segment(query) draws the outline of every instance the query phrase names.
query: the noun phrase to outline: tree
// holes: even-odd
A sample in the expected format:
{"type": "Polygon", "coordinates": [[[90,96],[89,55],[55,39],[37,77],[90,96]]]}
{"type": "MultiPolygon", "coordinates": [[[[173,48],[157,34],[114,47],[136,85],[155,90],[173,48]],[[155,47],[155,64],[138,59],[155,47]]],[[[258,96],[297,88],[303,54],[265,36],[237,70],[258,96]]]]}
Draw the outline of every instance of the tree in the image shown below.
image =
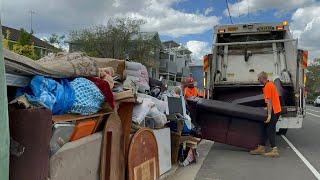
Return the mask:
{"type": "MultiPolygon", "coordinates": [[[[136,42],[138,41],[133,41],[132,37],[138,37],[140,33],[140,26],[145,22],[141,20],[137,20],[129,18],[119,18],[115,19],[110,19],[106,25],[98,25],[93,27],[71,32],[69,41],[72,45],[74,49],[86,52],[88,55],[97,57],[108,58],[123,59],[127,58],[133,46],[137,46],[136,42]]],[[[141,40],[137,43],[141,45],[141,40]]],[[[145,48],[149,46],[145,46],[145,48]]]]}
{"type": "Polygon", "coordinates": [[[320,95],[320,59],[318,58],[316,58],[313,62],[313,63],[309,65],[306,73],[307,77],[306,87],[308,94],[308,99],[313,100],[318,96],[320,95]]]}
{"type": "Polygon", "coordinates": [[[148,39],[144,37],[141,32],[141,27],[145,22],[141,20],[137,20],[129,18],[119,18],[115,19],[110,19],[106,25],[99,25],[89,28],[81,29],[83,30],[72,31],[69,36],[70,48],[74,50],[86,52],[89,56],[106,58],[123,59],[129,58],[137,62],[140,62],[146,66],[155,68],[159,66],[158,65],[155,60],[155,54],[153,53],[158,45],[154,39],[148,39]]]}
{"type": "Polygon", "coordinates": [[[19,54],[30,58],[33,59],[35,58],[35,51],[34,46],[32,40],[32,36],[33,32],[29,33],[27,32],[22,28],[20,31],[20,35],[18,39],[17,44],[14,44],[13,46],[13,50],[14,52],[19,54]]]}
{"type": "Polygon", "coordinates": [[[9,49],[9,42],[10,36],[10,32],[7,28],[6,35],[5,37],[3,34],[2,45],[3,43],[3,48],[8,49],[9,49]]]}
{"type": "Polygon", "coordinates": [[[98,25],[93,27],[71,32],[69,41],[71,42],[75,49],[86,52],[87,54],[92,56],[114,58],[119,59],[123,59],[127,57],[126,51],[130,46],[131,37],[138,34],[140,31],[140,27],[143,23],[143,20],[136,20],[128,18],[119,18],[114,20],[110,19],[106,25],[98,25]]]}
{"type": "Polygon", "coordinates": [[[62,44],[63,44],[65,39],[65,35],[60,35],[60,36],[54,33],[53,33],[49,39],[48,40],[46,39],[43,40],[48,43],[49,44],[50,44],[55,47],[52,51],[54,53],[61,52],[65,50],[62,48],[62,44]]]}

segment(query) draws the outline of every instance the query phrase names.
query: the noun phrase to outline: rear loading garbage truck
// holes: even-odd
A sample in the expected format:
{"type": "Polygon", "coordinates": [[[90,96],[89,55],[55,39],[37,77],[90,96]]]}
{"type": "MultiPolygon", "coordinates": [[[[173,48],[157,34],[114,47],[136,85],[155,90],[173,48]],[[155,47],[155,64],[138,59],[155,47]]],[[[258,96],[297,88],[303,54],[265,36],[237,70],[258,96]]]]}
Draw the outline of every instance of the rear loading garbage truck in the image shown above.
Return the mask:
{"type": "Polygon", "coordinates": [[[289,30],[288,22],[283,22],[279,23],[254,23],[230,25],[218,25],[214,27],[214,39],[212,51],[212,55],[208,56],[208,67],[205,73],[205,82],[208,98],[221,101],[232,102],[236,102],[240,99],[247,99],[248,103],[252,99],[250,106],[259,107],[267,106],[263,101],[262,86],[258,83],[257,76],[261,71],[267,72],[270,81],[273,81],[277,87],[280,97],[282,108],[282,114],[277,125],[277,131],[281,134],[285,134],[288,128],[301,128],[305,112],[305,102],[304,79],[308,53],[307,51],[297,49],[298,45],[298,40],[293,38],[289,30]]]}

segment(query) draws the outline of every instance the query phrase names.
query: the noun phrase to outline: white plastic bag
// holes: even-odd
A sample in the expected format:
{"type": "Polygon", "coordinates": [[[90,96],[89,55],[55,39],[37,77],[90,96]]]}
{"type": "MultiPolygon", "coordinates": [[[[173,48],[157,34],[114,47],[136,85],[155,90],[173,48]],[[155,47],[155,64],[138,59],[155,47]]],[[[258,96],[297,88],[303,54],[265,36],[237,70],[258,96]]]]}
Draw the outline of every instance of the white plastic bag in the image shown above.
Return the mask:
{"type": "Polygon", "coordinates": [[[156,106],[152,107],[150,111],[147,115],[148,118],[153,118],[155,121],[155,126],[156,128],[160,128],[164,126],[167,122],[167,120],[166,115],[158,110],[156,106]]]}
{"type": "Polygon", "coordinates": [[[133,109],[132,120],[137,123],[140,124],[141,124],[143,120],[144,120],[146,116],[150,111],[151,109],[154,105],[154,103],[151,98],[144,98],[142,104],[136,104],[133,109]]]}
{"type": "Polygon", "coordinates": [[[145,94],[139,93],[138,94],[138,98],[151,98],[155,105],[158,109],[161,112],[165,113],[167,109],[168,105],[167,102],[163,101],[160,100],[151,96],[145,94]]]}

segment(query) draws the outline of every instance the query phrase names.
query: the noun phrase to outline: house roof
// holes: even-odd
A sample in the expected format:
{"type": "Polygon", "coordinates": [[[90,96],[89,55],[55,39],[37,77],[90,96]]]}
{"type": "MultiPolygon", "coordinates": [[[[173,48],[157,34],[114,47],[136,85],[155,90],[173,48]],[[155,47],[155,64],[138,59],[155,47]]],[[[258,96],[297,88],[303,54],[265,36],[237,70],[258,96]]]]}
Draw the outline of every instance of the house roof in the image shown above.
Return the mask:
{"type": "Polygon", "coordinates": [[[135,35],[131,37],[131,40],[136,40],[141,37],[143,41],[144,40],[153,40],[151,39],[157,36],[159,36],[158,32],[140,32],[140,33],[135,35]]]}
{"type": "Polygon", "coordinates": [[[131,41],[132,39],[133,41],[138,39],[141,38],[142,38],[142,40],[146,41],[153,40],[157,42],[158,46],[162,51],[163,47],[163,46],[161,42],[160,37],[158,32],[140,32],[140,33],[131,37],[131,41]]]}
{"type": "Polygon", "coordinates": [[[181,54],[192,54],[192,52],[190,50],[183,46],[181,46],[181,48],[177,51],[181,54]]]}
{"type": "MultiPolygon", "coordinates": [[[[9,40],[12,41],[17,42],[19,38],[20,34],[20,30],[19,30],[12,28],[4,26],[2,26],[2,33],[5,37],[6,35],[7,30],[11,31],[10,32],[10,35],[9,40]]],[[[32,38],[32,42],[34,42],[34,46],[46,49],[54,49],[54,46],[51,45],[32,35],[31,40],[32,38]]]]}
{"type": "Polygon", "coordinates": [[[163,41],[162,43],[165,47],[169,48],[173,48],[181,46],[179,43],[173,40],[169,40],[171,41],[163,41]]]}

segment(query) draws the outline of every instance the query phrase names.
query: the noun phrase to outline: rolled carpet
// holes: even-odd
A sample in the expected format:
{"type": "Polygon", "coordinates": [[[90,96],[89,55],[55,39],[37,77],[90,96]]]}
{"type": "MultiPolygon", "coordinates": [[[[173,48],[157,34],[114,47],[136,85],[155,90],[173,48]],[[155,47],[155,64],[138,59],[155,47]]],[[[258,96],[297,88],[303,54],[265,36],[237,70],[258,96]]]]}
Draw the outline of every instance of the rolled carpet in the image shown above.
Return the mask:
{"type": "Polygon", "coordinates": [[[125,76],[131,76],[139,78],[141,77],[141,72],[139,69],[138,71],[134,70],[125,70],[124,73],[125,76]]]}

